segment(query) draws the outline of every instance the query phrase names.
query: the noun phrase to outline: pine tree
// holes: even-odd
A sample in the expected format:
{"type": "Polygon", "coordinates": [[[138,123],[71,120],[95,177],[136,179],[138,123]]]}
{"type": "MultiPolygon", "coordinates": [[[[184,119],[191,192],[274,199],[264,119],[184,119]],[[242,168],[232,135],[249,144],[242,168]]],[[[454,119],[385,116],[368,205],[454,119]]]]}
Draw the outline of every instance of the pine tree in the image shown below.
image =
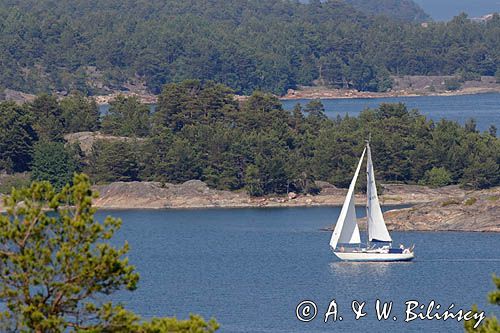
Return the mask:
{"type": "Polygon", "coordinates": [[[92,207],[92,200],[97,197],[91,190],[89,178],[84,175],[75,175],[72,186],[66,185],[58,192],[47,182],[35,182],[28,188],[14,189],[5,199],[6,214],[0,214],[0,301],[4,306],[0,315],[0,332],[48,332],[61,333],[65,332],[124,333],[187,333],[192,332],[211,333],[217,330],[218,324],[212,319],[206,323],[201,317],[192,315],[188,320],[178,320],[174,318],[156,318],[148,322],[141,321],[137,315],[109,301],[95,302],[95,298],[102,298],[118,291],[134,291],[137,287],[139,275],[126,256],[129,250],[127,243],[120,247],[112,246],[109,241],[122,225],[120,220],[108,216],[102,223],[95,218],[96,209],[92,207]]]}
{"type": "Polygon", "coordinates": [[[47,142],[41,141],[34,146],[34,152],[32,170],[32,179],[39,181],[48,181],[53,184],[56,189],[60,189],[72,180],[73,174],[76,170],[76,164],[73,157],[63,143],[57,142],[47,142]]]}

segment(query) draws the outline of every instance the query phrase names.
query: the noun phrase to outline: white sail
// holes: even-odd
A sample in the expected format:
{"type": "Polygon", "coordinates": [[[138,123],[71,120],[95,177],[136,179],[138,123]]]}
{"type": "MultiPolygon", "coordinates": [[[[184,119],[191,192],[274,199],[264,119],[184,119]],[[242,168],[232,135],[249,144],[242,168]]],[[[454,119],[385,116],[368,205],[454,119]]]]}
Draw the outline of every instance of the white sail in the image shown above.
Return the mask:
{"type": "Polygon", "coordinates": [[[373,164],[372,162],[370,146],[367,145],[367,206],[368,228],[369,242],[373,241],[392,242],[391,236],[390,236],[385,223],[378,198],[375,180],[373,164]]]}
{"type": "Polygon", "coordinates": [[[357,244],[361,243],[359,230],[356,219],[354,191],[356,183],[366,150],[365,148],[361,157],[348,191],[347,195],[330,241],[331,248],[335,249],[338,244],[357,244]]]}

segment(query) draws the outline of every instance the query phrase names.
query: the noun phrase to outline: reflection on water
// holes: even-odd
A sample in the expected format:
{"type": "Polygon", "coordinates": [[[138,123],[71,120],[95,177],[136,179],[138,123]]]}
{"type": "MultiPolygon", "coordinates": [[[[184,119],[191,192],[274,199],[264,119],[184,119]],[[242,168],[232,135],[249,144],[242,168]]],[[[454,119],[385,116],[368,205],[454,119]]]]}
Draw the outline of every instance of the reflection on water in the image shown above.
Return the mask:
{"type": "Polygon", "coordinates": [[[329,264],[331,274],[332,273],[347,276],[351,275],[355,276],[359,276],[361,274],[384,275],[391,269],[396,267],[401,267],[401,265],[412,265],[412,262],[356,262],[336,261],[329,264]]]}

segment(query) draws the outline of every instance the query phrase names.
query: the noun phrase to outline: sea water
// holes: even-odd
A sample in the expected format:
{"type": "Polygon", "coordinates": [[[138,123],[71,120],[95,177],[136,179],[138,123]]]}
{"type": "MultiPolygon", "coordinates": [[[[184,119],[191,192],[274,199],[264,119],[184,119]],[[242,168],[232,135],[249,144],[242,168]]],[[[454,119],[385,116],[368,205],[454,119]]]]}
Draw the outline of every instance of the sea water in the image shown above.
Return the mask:
{"type": "MultiPolygon", "coordinates": [[[[340,207],[318,207],[313,208],[210,209],[196,210],[132,210],[99,212],[100,219],[107,215],[123,218],[123,225],[113,242],[118,245],[127,240],[131,245],[130,260],[142,277],[135,292],[120,292],[112,297],[145,318],[160,316],[175,316],[186,319],[190,313],[200,314],[206,318],[215,317],[221,325],[220,332],[456,332],[463,331],[463,322],[436,320],[416,320],[405,322],[405,302],[414,300],[427,305],[433,300],[445,310],[453,303],[455,309],[469,310],[474,303],[488,315],[494,313],[500,317],[499,308],[487,304],[487,293],[494,289],[491,277],[493,273],[500,275],[500,234],[489,233],[433,232],[392,232],[395,244],[415,245],[416,259],[408,263],[341,263],[328,248],[331,233],[319,230],[336,222],[340,207]],[[314,302],[318,310],[316,318],[309,322],[301,322],[296,315],[297,305],[306,300],[314,302]],[[393,302],[393,309],[388,320],[379,321],[376,317],[375,305],[377,300],[381,302],[393,302]],[[324,316],[332,299],[336,302],[342,321],[324,323],[324,316]],[[353,301],[365,302],[364,312],[368,314],[357,321],[351,307],[353,301]]],[[[364,209],[358,207],[358,216],[362,216],[364,209]]]]}
{"type": "MultiPolygon", "coordinates": [[[[484,94],[465,95],[449,96],[428,96],[406,97],[374,98],[336,99],[322,99],[321,101],[325,107],[326,113],[330,118],[335,118],[339,115],[343,117],[347,114],[350,116],[356,116],[363,110],[367,108],[376,108],[382,103],[404,103],[410,109],[417,109],[428,118],[437,121],[444,119],[456,121],[463,125],[468,119],[472,118],[476,120],[478,130],[483,131],[488,130],[490,125],[494,125],[500,130],[500,93],[488,93],[484,94]]],[[[310,101],[306,99],[301,99],[297,100],[287,100],[282,102],[285,109],[292,110],[296,103],[301,103],[303,106],[310,101]]]]}

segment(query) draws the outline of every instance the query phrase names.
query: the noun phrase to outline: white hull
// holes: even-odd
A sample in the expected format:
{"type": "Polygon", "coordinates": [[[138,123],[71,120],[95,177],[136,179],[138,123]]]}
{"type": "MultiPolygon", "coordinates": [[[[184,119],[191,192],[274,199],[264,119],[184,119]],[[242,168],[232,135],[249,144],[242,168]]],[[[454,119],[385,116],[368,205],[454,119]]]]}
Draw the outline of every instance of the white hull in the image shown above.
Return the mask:
{"type": "Polygon", "coordinates": [[[334,252],[335,255],[342,260],[347,261],[362,261],[371,262],[380,261],[384,262],[399,261],[411,261],[414,257],[414,252],[408,253],[390,253],[368,252],[334,252]]]}

